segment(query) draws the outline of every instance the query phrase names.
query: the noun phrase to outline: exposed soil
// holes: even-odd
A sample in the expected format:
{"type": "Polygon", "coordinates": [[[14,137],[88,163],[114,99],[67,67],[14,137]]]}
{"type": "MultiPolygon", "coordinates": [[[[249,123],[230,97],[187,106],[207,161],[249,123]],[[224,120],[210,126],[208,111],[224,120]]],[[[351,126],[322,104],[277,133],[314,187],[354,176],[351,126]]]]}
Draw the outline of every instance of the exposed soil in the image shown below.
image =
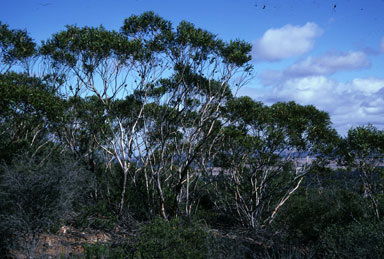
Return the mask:
{"type": "MultiPolygon", "coordinates": [[[[39,242],[37,246],[35,256],[38,258],[58,258],[62,257],[66,258],[74,256],[79,256],[83,255],[84,251],[83,245],[88,244],[103,243],[107,243],[112,240],[110,235],[100,231],[90,230],[83,230],[81,231],[72,227],[67,226],[63,226],[58,233],[54,234],[42,234],[40,237],[39,242]]],[[[16,258],[23,259],[28,257],[20,251],[12,251],[11,254],[16,258]]]]}

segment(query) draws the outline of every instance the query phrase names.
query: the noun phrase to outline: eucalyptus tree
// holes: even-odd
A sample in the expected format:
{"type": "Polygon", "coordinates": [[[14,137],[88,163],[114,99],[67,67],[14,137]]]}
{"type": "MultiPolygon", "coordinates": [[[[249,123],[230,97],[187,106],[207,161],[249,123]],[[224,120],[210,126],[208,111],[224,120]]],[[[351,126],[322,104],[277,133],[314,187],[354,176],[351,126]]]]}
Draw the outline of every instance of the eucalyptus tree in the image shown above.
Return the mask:
{"type": "Polygon", "coordinates": [[[363,186],[362,187],[364,198],[368,199],[372,209],[373,214],[376,220],[380,220],[383,207],[379,205],[382,201],[384,184],[383,180],[384,174],[383,165],[384,167],[384,132],[371,125],[361,126],[349,130],[346,138],[345,138],[340,146],[340,151],[342,155],[342,162],[351,173],[357,172],[363,186]]]}
{"type": "MultiPolygon", "coordinates": [[[[101,26],[97,28],[68,26],[66,30],[53,35],[40,49],[44,61],[55,74],[63,73],[64,82],[61,93],[71,96],[83,98],[92,95],[98,98],[103,109],[103,120],[109,126],[101,130],[101,134],[93,136],[99,146],[121,166],[123,176],[120,205],[120,212],[124,207],[127,182],[129,178],[135,186],[137,177],[144,177],[147,194],[157,203],[163,217],[176,214],[182,201],[186,201],[186,212],[189,213],[189,191],[193,166],[204,149],[214,144],[214,128],[219,125],[220,108],[231,94],[230,89],[241,85],[247,79],[252,68],[249,64],[251,46],[241,41],[224,42],[209,32],[196,28],[191,23],[183,22],[174,30],[171,23],[150,11],[139,16],[132,16],[125,20],[120,32],[109,31],[101,26]],[[165,189],[171,198],[167,200],[164,196],[165,189]]],[[[80,127],[72,127],[75,131],[80,127]]]]}
{"type": "Polygon", "coordinates": [[[0,22],[0,73],[4,73],[8,72],[16,65],[21,65],[26,72],[30,72],[30,64],[29,59],[33,57],[36,53],[36,44],[28,34],[26,31],[22,30],[10,29],[8,25],[0,22]]]}
{"type": "MultiPolygon", "coordinates": [[[[105,107],[99,98],[93,95],[84,98],[77,96],[72,96],[67,99],[62,101],[63,113],[62,120],[59,127],[55,128],[54,133],[62,147],[71,153],[75,159],[80,160],[93,175],[97,179],[94,183],[93,193],[92,197],[96,200],[103,199],[110,195],[111,184],[111,175],[105,172],[111,171],[112,156],[105,152],[101,146],[108,144],[109,139],[113,136],[108,123],[109,117],[105,112],[105,107]]],[[[115,174],[116,172],[110,172],[115,174]]]]}
{"type": "Polygon", "coordinates": [[[190,214],[193,206],[191,193],[197,191],[198,167],[208,164],[210,158],[206,156],[219,139],[219,128],[222,123],[220,109],[232,95],[231,89],[241,86],[249,77],[252,67],[249,63],[251,46],[241,41],[224,42],[211,33],[195,27],[192,23],[182,21],[177,27],[175,31],[168,31],[164,36],[165,47],[164,52],[165,57],[168,61],[169,69],[147,94],[150,100],[144,111],[143,124],[143,141],[140,146],[137,146],[141,163],[145,165],[145,179],[149,194],[160,200],[159,208],[163,217],[174,216],[180,213],[190,214]],[[184,205],[180,212],[180,205],[184,205]]]}
{"type": "Polygon", "coordinates": [[[51,119],[55,116],[53,110],[50,112],[48,107],[52,107],[56,100],[49,83],[39,78],[26,76],[27,74],[16,73],[15,71],[29,72],[29,61],[36,53],[36,45],[26,31],[20,30],[10,29],[8,25],[0,22],[0,144],[0,160],[10,161],[15,153],[20,149],[24,149],[29,146],[34,146],[39,147],[42,143],[40,137],[47,133],[45,125],[48,117],[51,119]]]}
{"type": "Polygon", "coordinates": [[[334,150],[330,144],[333,139],[337,139],[337,134],[331,127],[329,116],[324,112],[318,111],[314,106],[301,106],[293,102],[285,103],[277,103],[269,107],[260,102],[256,102],[248,97],[241,97],[228,102],[226,109],[227,115],[231,122],[224,130],[225,138],[222,144],[221,151],[214,164],[221,168],[221,178],[216,185],[216,205],[221,209],[233,215],[244,225],[256,228],[272,222],[276,216],[278,211],[300,186],[304,178],[311,170],[312,166],[320,163],[325,165],[325,156],[334,150]],[[312,157],[313,161],[305,160],[306,155],[312,157]]]}
{"type": "MultiPolygon", "coordinates": [[[[108,129],[101,129],[100,138],[93,137],[100,147],[117,161],[122,168],[124,179],[121,196],[120,209],[124,207],[125,186],[132,159],[132,141],[134,137],[138,121],[141,117],[140,113],[133,115],[133,122],[123,128],[121,117],[117,115],[113,117],[109,116],[111,106],[113,101],[131,93],[136,89],[147,88],[149,84],[147,74],[139,74],[144,70],[148,74],[152,64],[141,55],[143,48],[142,43],[137,40],[129,40],[123,35],[114,31],[109,31],[101,26],[97,28],[68,26],[66,30],[53,35],[50,39],[43,44],[40,51],[51,70],[57,73],[64,73],[65,82],[61,92],[70,95],[84,97],[93,95],[98,98],[102,107],[104,119],[108,125],[108,129]]],[[[66,138],[73,142],[74,138],[66,138]]],[[[75,125],[74,130],[80,129],[75,125]]]]}
{"type": "Polygon", "coordinates": [[[29,151],[36,153],[53,143],[53,136],[51,133],[59,126],[62,119],[63,111],[62,100],[57,96],[49,83],[35,77],[30,77],[26,74],[21,74],[11,72],[4,74],[0,74],[0,149],[0,159],[8,162],[12,160],[15,154],[19,154],[25,151],[29,151]]]}

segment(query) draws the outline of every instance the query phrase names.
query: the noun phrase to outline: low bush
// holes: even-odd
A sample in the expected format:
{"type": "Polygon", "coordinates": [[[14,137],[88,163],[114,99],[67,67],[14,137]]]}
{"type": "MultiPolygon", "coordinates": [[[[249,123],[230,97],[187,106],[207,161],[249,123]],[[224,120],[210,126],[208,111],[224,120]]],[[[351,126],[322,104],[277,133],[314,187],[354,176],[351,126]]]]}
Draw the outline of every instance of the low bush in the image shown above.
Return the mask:
{"type": "Polygon", "coordinates": [[[87,259],[120,259],[127,258],[127,256],[126,249],[122,246],[112,246],[108,244],[97,243],[95,244],[87,244],[83,245],[84,251],[84,257],[87,259]]]}
{"type": "Polygon", "coordinates": [[[151,222],[141,227],[135,249],[134,253],[134,257],[139,258],[192,258],[196,259],[201,258],[207,258],[208,248],[207,246],[208,236],[207,232],[200,226],[196,223],[190,222],[183,222],[178,219],[174,219],[168,222],[162,219],[156,219],[151,222]]]}
{"type": "Polygon", "coordinates": [[[322,235],[322,245],[325,258],[384,258],[384,248],[383,244],[384,240],[384,222],[355,222],[355,223],[342,227],[335,225],[329,227],[322,235]]]}

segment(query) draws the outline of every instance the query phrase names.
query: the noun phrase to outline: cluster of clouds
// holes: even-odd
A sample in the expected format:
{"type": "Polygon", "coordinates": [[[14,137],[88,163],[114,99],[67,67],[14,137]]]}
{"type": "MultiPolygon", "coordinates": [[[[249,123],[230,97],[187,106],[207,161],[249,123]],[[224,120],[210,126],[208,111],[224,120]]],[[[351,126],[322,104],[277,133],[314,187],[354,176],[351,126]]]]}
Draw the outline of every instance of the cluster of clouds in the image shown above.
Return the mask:
{"type": "MultiPolygon", "coordinates": [[[[303,105],[315,105],[318,109],[326,111],[330,114],[334,126],[343,136],[352,126],[364,125],[371,123],[380,129],[384,128],[384,78],[371,77],[367,78],[353,78],[345,82],[338,81],[330,76],[340,72],[351,71],[370,68],[371,64],[368,53],[364,51],[355,51],[345,52],[339,51],[329,52],[317,57],[310,56],[302,57],[314,48],[315,40],[323,34],[323,30],[316,24],[309,22],[302,26],[286,25],[280,28],[268,29],[261,38],[254,42],[252,53],[255,62],[274,62],[294,57],[299,57],[295,62],[281,70],[261,70],[257,78],[264,88],[260,89],[244,88],[241,93],[270,104],[280,101],[289,101],[293,100],[303,105]]],[[[379,51],[384,52],[384,36],[379,44],[379,51]]]]}
{"type": "Polygon", "coordinates": [[[314,47],[315,41],[316,38],[322,35],[323,31],[317,24],[308,22],[303,26],[286,25],[281,28],[273,28],[266,31],[261,39],[256,41],[253,46],[253,57],[256,59],[260,59],[270,61],[276,61],[292,57],[306,53],[314,47]]]}
{"type": "Polygon", "coordinates": [[[328,53],[322,56],[315,58],[310,56],[303,60],[301,60],[286,68],[282,71],[278,70],[269,70],[263,71],[260,75],[261,82],[265,85],[272,85],[279,82],[295,78],[299,78],[334,74],[341,71],[355,70],[362,68],[369,68],[371,64],[366,54],[360,51],[344,53],[342,52],[336,53],[328,53]]]}

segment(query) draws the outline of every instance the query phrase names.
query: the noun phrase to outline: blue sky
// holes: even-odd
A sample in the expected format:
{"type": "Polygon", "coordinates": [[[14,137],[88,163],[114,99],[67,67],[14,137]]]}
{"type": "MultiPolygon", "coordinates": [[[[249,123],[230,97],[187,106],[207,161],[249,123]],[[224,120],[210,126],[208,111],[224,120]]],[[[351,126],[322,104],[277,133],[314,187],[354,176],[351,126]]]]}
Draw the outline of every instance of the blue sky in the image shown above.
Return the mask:
{"type": "Polygon", "coordinates": [[[240,39],[253,43],[253,63],[255,67],[255,78],[238,93],[248,95],[269,104],[279,101],[293,100],[301,104],[311,104],[329,113],[336,129],[343,135],[350,127],[370,123],[383,130],[384,126],[384,17],[384,0],[220,0],[196,0],[192,1],[174,0],[2,0],[0,11],[0,20],[16,29],[26,29],[37,42],[47,39],[54,33],[64,29],[66,24],[75,24],[79,26],[97,26],[101,24],[108,29],[118,30],[123,23],[124,18],[150,10],[171,21],[175,26],[183,19],[218,35],[223,40],[240,39]]]}

